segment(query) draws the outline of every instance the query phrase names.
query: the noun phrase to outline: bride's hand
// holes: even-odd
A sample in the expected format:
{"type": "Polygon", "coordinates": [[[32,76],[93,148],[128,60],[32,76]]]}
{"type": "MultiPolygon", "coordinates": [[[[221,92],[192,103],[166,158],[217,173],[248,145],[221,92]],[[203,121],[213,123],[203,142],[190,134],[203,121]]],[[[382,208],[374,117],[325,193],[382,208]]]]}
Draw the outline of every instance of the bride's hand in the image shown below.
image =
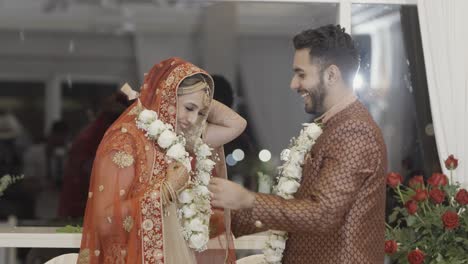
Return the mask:
{"type": "Polygon", "coordinates": [[[247,124],[246,120],[239,115],[233,110],[221,103],[215,100],[213,100],[211,104],[209,114],[207,120],[208,124],[205,133],[204,141],[209,145],[214,148],[219,147],[231,141],[240,135],[245,129],[247,124]]]}
{"type": "Polygon", "coordinates": [[[188,172],[186,168],[181,163],[177,162],[172,162],[168,165],[167,172],[166,170],[167,181],[176,193],[183,189],[186,185],[190,177],[188,172]]]}

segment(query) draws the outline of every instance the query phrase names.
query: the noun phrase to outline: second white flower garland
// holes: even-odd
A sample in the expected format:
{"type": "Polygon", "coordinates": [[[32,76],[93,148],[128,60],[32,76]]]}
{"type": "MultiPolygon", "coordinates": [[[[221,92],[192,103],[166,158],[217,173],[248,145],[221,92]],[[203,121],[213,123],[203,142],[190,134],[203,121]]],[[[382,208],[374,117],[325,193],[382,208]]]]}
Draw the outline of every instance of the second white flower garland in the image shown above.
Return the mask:
{"type": "MultiPolygon", "coordinates": [[[[322,129],[317,123],[311,123],[309,124],[303,124],[304,127],[297,138],[292,138],[289,147],[281,152],[281,158],[283,164],[279,169],[278,184],[274,188],[273,193],[285,199],[292,199],[294,194],[298,191],[302,177],[302,167],[306,155],[311,149],[320,135],[322,134],[322,129]]],[[[263,250],[265,261],[271,264],[280,264],[282,259],[284,250],[286,246],[287,232],[275,230],[270,230],[268,239],[263,250]]]]}

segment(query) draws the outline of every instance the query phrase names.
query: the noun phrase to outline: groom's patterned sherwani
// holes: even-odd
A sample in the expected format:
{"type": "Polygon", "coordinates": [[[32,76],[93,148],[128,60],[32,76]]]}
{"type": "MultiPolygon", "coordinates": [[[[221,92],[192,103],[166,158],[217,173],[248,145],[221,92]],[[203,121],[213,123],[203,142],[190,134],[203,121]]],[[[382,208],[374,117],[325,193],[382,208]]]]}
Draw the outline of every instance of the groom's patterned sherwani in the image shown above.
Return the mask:
{"type": "Polygon", "coordinates": [[[257,193],[254,208],[235,212],[233,218],[233,230],[236,236],[258,232],[267,229],[282,230],[290,232],[282,264],[313,264],[367,264],[365,263],[382,264],[384,260],[384,238],[385,178],[387,158],[385,145],[380,131],[365,107],[354,99],[350,99],[348,103],[332,110],[332,113],[326,113],[323,121],[325,125],[324,131],[305,160],[301,185],[293,200],[285,200],[277,196],[257,193]]]}

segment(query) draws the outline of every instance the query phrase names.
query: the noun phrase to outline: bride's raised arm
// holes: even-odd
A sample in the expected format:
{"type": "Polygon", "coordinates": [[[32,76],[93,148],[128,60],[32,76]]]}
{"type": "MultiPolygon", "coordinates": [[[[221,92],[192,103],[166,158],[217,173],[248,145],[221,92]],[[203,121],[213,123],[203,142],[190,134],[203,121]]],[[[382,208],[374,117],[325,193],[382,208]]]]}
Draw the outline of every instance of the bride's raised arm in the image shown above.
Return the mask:
{"type": "Polygon", "coordinates": [[[243,132],[247,125],[247,121],[233,110],[225,105],[213,99],[209,112],[207,120],[207,126],[204,139],[206,143],[212,147],[216,148],[228,143],[233,140],[237,137],[243,132]]]}

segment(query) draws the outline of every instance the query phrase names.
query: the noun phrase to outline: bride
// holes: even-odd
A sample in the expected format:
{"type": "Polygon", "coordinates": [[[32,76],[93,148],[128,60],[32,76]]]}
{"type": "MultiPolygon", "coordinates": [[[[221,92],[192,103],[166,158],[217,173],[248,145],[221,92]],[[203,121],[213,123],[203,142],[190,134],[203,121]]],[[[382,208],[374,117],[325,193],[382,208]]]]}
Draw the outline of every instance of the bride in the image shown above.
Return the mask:
{"type": "Polygon", "coordinates": [[[160,264],[201,263],[236,263],[229,221],[229,211],[213,208],[209,205],[209,193],[206,188],[210,177],[227,177],[222,146],[235,138],[245,129],[246,121],[229,108],[212,99],[214,90],[212,77],[201,69],[178,58],[171,58],[154,66],[146,76],[138,100],[129,107],[107,131],[98,149],[94,162],[84,222],[83,233],[78,263],[156,263],[160,264]]]}

